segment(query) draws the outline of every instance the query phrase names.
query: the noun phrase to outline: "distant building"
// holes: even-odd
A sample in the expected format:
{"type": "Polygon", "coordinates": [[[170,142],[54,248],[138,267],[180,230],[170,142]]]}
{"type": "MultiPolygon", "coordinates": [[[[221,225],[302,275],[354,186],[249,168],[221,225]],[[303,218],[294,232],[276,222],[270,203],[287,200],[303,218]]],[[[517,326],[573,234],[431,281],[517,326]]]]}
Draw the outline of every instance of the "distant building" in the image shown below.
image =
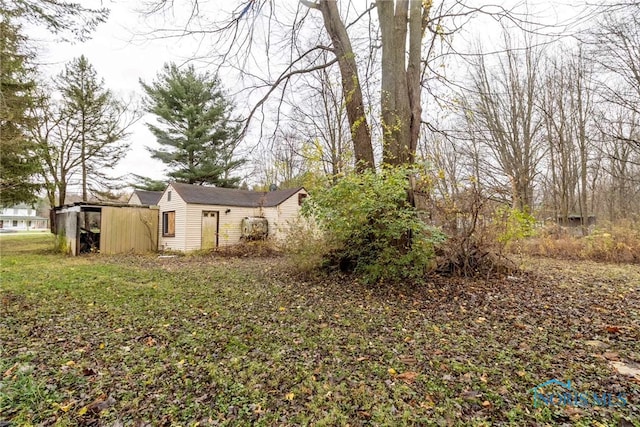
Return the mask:
{"type": "Polygon", "coordinates": [[[10,207],[2,208],[0,211],[0,229],[14,231],[41,230],[47,229],[49,224],[49,218],[37,216],[37,210],[30,206],[22,204],[10,207]]]}
{"type": "Polygon", "coordinates": [[[588,227],[596,225],[596,216],[592,215],[586,216],[584,217],[580,215],[576,214],[569,214],[566,218],[559,216],[557,218],[557,224],[567,227],[581,227],[584,219],[584,224],[588,227]]]}
{"type": "Polygon", "coordinates": [[[154,191],[138,190],[134,190],[128,201],[128,204],[135,205],[147,205],[151,206],[153,205],[157,205],[164,191],[154,191]]]}

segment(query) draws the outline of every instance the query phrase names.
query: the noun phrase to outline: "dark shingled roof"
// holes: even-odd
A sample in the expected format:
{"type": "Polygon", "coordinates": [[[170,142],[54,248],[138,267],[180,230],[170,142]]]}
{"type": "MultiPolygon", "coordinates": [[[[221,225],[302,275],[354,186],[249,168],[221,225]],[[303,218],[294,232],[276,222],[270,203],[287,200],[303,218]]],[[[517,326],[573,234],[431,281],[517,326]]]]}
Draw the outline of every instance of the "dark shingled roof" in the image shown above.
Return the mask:
{"type": "Polygon", "coordinates": [[[142,205],[157,205],[164,191],[154,191],[138,190],[134,190],[134,192],[138,197],[142,205]]]}
{"type": "Polygon", "coordinates": [[[273,207],[280,204],[298,192],[302,187],[291,189],[279,190],[267,192],[260,192],[245,190],[202,186],[179,183],[171,183],[173,187],[180,196],[186,203],[242,207],[273,207]]]}

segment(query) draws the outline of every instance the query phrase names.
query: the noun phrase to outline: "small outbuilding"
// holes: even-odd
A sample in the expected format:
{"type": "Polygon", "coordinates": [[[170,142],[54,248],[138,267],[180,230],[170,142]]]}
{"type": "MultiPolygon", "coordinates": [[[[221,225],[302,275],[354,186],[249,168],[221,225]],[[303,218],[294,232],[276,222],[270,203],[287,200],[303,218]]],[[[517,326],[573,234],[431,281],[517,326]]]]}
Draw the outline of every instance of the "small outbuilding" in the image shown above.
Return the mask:
{"type": "Polygon", "coordinates": [[[571,214],[566,217],[559,216],[557,218],[557,223],[562,226],[567,227],[581,227],[583,224],[588,227],[594,226],[596,223],[596,216],[594,215],[582,216],[578,214],[571,214]]]}
{"type": "Polygon", "coordinates": [[[145,205],[150,206],[157,205],[163,193],[162,191],[154,191],[138,190],[134,190],[128,201],[128,204],[133,205],[145,205]]]}
{"type": "Polygon", "coordinates": [[[129,252],[139,253],[156,251],[158,242],[158,208],[153,206],[116,204],[107,204],[81,202],[54,208],[55,225],[54,229],[60,245],[71,255],[78,255],[82,253],[94,253],[113,254],[129,252]]]}
{"type": "Polygon", "coordinates": [[[179,183],[170,183],[158,201],[160,212],[158,241],[160,250],[189,251],[227,246],[239,243],[244,239],[259,238],[270,238],[277,239],[285,236],[291,225],[298,219],[301,205],[307,194],[305,188],[300,188],[262,192],[202,186],[179,183]]]}

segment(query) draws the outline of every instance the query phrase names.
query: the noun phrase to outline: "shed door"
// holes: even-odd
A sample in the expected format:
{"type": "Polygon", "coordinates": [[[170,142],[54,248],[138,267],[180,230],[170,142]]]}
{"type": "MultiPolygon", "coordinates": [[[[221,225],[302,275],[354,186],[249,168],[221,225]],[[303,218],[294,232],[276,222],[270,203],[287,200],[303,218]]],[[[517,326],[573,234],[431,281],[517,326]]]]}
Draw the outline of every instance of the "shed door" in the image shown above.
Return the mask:
{"type": "Polygon", "coordinates": [[[202,228],[201,249],[207,249],[214,248],[218,246],[218,211],[202,211],[202,228]]]}

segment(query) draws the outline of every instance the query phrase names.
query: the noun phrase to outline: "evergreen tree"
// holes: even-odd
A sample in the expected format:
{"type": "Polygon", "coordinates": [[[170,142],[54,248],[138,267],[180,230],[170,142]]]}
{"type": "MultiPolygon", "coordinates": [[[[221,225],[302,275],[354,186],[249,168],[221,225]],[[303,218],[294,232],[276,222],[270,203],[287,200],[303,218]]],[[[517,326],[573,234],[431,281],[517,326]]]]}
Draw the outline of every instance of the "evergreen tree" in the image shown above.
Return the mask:
{"type": "Polygon", "coordinates": [[[13,23],[4,11],[0,15],[0,205],[4,206],[25,202],[30,203],[36,201],[39,185],[33,182],[32,177],[38,170],[38,161],[33,155],[33,142],[28,138],[27,132],[34,122],[28,113],[32,100],[32,92],[35,87],[29,63],[29,55],[25,48],[25,40],[20,31],[20,27],[13,23]]]}
{"type": "Polygon", "coordinates": [[[92,31],[101,23],[106,22],[110,11],[105,8],[89,8],[78,2],[63,0],[0,0],[0,10],[5,14],[18,17],[40,27],[45,27],[52,33],[61,36],[64,41],[70,33],[71,39],[80,40],[86,40],[92,31]]]}
{"type": "Polygon", "coordinates": [[[201,74],[196,73],[192,65],[181,71],[175,64],[166,64],[156,80],[151,84],[140,82],[146,94],[145,109],[156,116],[160,125],[147,124],[163,149],[149,149],[153,157],[159,159],[169,166],[170,171],[167,175],[176,181],[194,184],[210,184],[220,187],[236,187],[241,178],[231,177],[231,172],[246,161],[234,159],[233,154],[238,142],[240,126],[232,123],[230,117],[233,107],[231,103],[226,100],[218,78],[207,73],[201,74]]]}
{"type": "Polygon", "coordinates": [[[149,191],[164,191],[169,183],[159,180],[154,180],[154,179],[136,174],[130,174],[135,182],[129,184],[135,189],[149,191]]]}
{"type": "Polygon", "coordinates": [[[113,180],[108,174],[125,155],[129,145],[124,142],[128,126],[125,122],[126,118],[126,107],[105,87],[103,79],[99,79],[95,70],[85,57],[81,56],[75,59],[65,66],[65,70],[57,78],[57,88],[62,96],[62,112],[69,120],[68,124],[73,129],[76,151],[75,155],[78,160],[81,177],[82,199],[87,201],[90,192],[94,192],[114,189],[113,180]]]}

